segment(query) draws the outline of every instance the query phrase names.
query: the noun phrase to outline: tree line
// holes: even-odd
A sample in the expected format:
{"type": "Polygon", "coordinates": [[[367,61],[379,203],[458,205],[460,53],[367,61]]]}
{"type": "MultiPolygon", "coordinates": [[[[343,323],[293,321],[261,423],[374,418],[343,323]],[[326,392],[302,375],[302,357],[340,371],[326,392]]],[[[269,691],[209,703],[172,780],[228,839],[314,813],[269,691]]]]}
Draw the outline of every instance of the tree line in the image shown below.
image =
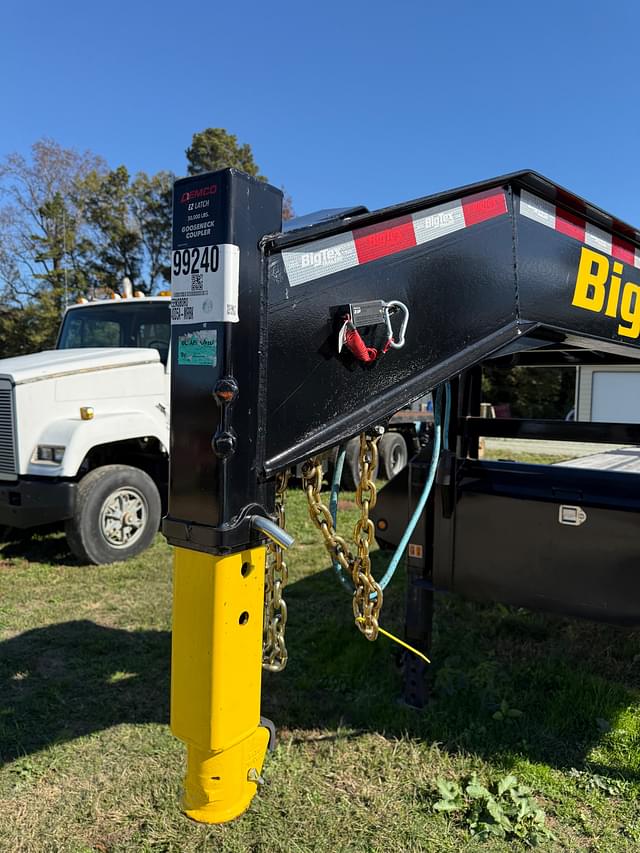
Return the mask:
{"type": "MultiPolygon", "coordinates": [[[[64,147],[52,139],[44,138],[34,143],[28,155],[11,153],[0,164],[0,358],[53,347],[64,307],[79,299],[122,289],[123,280],[128,277],[134,289],[147,295],[170,285],[172,183],[176,176],[168,171],[131,174],[124,164],[112,169],[100,155],[64,147]]],[[[249,145],[239,143],[236,136],[221,128],[208,128],[193,135],[191,144],[185,151],[188,175],[231,166],[264,180],[249,145]]],[[[285,193],[285,216],[291,216],[291,201],[285,193]]]]}
{"type": "MultiPolygon", "coordinates": [[[[170,285],[172,184],[176,177],[169,171],[131,174],[124,164],[113,169],[97,154],[65,148],[52,139],[35,141],[28,156],[14,152],[0,162],[0,359],[53,347],[64,308],[78,299],[121,290],[123,280],[128,277],[134,289],[148,295],[170,285]]],[[[566,369],[532,370],[520,367],[507,371],[488,367],[483,374],[483,399],[509,405],[513,416],[563,417],[572,405],[575,371],[566,369]]],[[[208,128],[193,135],[191,145],[185,150],[187,174],[192,175],[231,166],[264,180],[250,147],[222,128],[208,128]]],[[[285,192],[285,219],[292,215],[291,200],[285,192]]]]}

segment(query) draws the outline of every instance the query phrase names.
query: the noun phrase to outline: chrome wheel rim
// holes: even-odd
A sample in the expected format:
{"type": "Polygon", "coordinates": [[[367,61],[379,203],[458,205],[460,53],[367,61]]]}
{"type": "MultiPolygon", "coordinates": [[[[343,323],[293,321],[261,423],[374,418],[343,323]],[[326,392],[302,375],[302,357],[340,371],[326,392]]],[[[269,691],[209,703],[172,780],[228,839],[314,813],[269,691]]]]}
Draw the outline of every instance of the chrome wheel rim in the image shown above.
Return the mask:
{"type": "Polygon", "coordinates": [[[131,487],[124,487],[118,489],[110,494],[103,503],[100,513],[100,530],[103,537],[110,547],[118,549],[127,548],[136,542],[141,536],[146,526],[148,515],[147,503],[141,492],[131,487]]]}

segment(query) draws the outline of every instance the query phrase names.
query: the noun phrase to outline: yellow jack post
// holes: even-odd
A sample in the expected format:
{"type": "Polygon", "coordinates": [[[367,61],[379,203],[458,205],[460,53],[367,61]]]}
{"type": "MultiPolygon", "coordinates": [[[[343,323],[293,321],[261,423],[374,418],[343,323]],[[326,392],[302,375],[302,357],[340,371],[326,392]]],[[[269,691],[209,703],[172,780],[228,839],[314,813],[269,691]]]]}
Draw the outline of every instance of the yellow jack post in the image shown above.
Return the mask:
{"type": "Polygon", "coordinates": [[[195,820],[207,823],[223,823],[238,817],[247,809],[261,781],[261,769],[271,733],[260,722],[263,605],[266,548],[260,547],[221,557],[176,547],[175,552],[172,654],[171,727],[173,734],[187,744],[187,767],[183,805],[185,813],[195,820]]]}

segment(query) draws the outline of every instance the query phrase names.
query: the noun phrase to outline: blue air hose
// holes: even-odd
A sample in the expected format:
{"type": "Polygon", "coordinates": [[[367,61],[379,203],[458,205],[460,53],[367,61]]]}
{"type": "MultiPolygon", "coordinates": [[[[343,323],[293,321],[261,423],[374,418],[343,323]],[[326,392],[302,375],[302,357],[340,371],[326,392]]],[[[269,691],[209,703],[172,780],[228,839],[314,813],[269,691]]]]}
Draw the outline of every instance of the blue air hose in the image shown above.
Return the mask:
{"type": "MultiPolygon", "coordinates": [[[[440,456],[441,444],[441,428],[440,419],[441,397],[441,387],[439,386],[436,395],[434,410],[434,436],[432,453],[427,477],[420,497],[401,539],[383,576],[379,582],[381,589],[385,589],[393,577],[430,495],[435,479],[440,456]]],[[[447,415],[445,411],[445,424],[447,421],[447,415]]]]}
{"type": "Polygon", "coordinates": [[[449,449],[450,412],[451,408],[451,393],[450,382],[445,382],[445,407],[443,435],[443,447],[445,451],[449,449]]]}
{"type": "MultiPolygon", "coordinates": [[[[440,456],[441,445],[448,449],[448,437],[450,417],[450,388],[448,382],[445,387],[444,442],[442,440],[442,430],[440,422],[440,416],[442,392],[441,385],[437,389],[434,407],[434,434],[432,454],[426,481],[417,504],[401,539],[383,576],[379,583],[380,587],[384,590],[393,577],[425,506],[432,490],[436,475],[440,456]]],[[[345,449],[340,448],[338,455],[331,488],[330,509],[334,527],[336,528],[338,495],[345,455],[345,449]]],[[[341,566],[338,562],[334,560],[333,565],[343,586],[353,593],[353,588],[349,580],[345,576],[341,566]]],[[[371,597],[375,597],[375,593],[371,593],[371,597]]]]}

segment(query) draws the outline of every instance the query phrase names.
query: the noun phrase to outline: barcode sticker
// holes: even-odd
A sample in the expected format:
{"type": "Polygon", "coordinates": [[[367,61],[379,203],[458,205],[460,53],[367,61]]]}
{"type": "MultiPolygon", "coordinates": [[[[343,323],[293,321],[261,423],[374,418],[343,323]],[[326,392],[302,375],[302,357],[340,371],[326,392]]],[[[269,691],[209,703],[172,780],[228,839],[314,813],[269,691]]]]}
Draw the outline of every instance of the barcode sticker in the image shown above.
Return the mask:
{"type": "Polygon", "coordinates": [[[195,247],[174,250],[172,257],[172,268],[171,283],[172,289],[171,312],[171,320],[173,324],[190,324],[212,322],[238,322],[239,256],[239,247],[232,244],[216,245],[195,247]]]}

